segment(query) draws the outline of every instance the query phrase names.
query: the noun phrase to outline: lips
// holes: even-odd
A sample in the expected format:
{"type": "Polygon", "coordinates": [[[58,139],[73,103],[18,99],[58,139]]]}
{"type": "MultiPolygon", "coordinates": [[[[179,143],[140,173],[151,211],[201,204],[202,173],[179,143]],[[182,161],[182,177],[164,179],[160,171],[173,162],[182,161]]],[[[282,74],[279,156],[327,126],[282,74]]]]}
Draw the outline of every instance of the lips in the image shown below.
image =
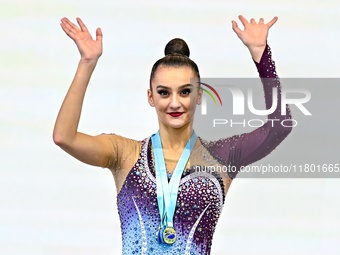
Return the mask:
{"type": "Polygon", "coordinates": [[[182,115],[184,113],[180,112],[172,112],[168,114],[171,115],[173,117],[177,117],[182,115]]]}

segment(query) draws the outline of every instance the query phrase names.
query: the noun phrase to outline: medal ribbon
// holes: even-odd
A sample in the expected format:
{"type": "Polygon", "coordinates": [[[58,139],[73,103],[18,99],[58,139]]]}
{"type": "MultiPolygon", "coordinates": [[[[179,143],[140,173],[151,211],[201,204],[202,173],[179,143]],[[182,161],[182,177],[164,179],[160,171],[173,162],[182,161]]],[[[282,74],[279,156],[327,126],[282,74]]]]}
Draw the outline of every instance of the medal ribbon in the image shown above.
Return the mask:
{"type": "Polygon", "coordinates": [[[192,150],[195,144],[197,137],[194,130],[191,137],[187,143],[183,151],[174,171],[169,184],[167,177],[164,157],[159,131],[151,136],[155,162],[156,175],[157,191],[157,198],[161,220],[161,227],[165,226],[173,228],[173,218],[177,200],[178,190],[180,179],[188,161],[192,150]]]}

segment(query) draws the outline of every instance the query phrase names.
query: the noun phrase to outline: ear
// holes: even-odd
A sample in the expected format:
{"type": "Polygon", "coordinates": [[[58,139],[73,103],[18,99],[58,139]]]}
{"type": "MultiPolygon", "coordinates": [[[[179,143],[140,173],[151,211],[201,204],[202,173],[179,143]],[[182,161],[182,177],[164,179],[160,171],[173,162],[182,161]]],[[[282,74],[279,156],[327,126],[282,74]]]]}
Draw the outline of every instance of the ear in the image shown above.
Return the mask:
{"type": "Polygon", "coordinates": [[[155,106],[152,95],[152,92],[149,88],[147,91],[147,95],[149,104],[151,107],[155,107],[155,106]]]}
{"type": "Polygon", "coordinates": [[[197,105],[200,105],[202,102],[203,90],[202,89],[198,89],[198,96],[197,105]]]}

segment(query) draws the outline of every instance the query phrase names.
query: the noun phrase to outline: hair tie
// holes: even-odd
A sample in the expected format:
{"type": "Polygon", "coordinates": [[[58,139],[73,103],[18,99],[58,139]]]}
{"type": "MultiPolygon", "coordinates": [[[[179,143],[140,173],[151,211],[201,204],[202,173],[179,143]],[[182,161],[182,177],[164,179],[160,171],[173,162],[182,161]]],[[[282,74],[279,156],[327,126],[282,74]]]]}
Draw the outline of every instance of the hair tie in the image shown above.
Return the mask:
{"type": "Polygon", "coordinates": [[[171,53],[164,56],[172,55],[177,56],[175,55],[179,56],[177,55],[182,56],[188,58],[190,58],[188,56],[180,53],[176,53],[175,51],[175,53],[171,53]]]}

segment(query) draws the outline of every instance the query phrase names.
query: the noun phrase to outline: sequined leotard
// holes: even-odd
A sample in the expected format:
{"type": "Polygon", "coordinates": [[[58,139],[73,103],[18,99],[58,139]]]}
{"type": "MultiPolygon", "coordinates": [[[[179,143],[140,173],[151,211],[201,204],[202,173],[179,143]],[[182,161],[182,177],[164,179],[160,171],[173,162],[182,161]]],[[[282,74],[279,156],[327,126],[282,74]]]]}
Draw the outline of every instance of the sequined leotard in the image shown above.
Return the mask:
{"type": "MultiPolygon", "coordinates": [[[[123,254],[200,254],[210,254],[213,235],[224,204],[225,197],[232,179],[236,177],[237,172],[224,172],[209,171],[209,167],[204,172],[195,170],[195,166],[217,165],[224,166],[233,165],[239,170],[241,166],[246,166],[264,157],[280,144],[290,132],[292,128],[279,125],[272,126],[271,121],[251,132],[212,142],[208,142],[199,137],[191,154],[187,167],[182,176],[180,183],[174,218],[174,227],[177,233],[177,239],[175,243],[170,245],[157,243],[155,237],[156,232],[160,224],[160,219],[157,201],[155,173],[151,141],[150,136],[141,141],[130,139],[114,134],[106,135],[112,146],[112,157],[107,167],[112,171],[119,193],[117,197],[118,212],[120,217],[123,246],[123,254]]],[[[259,63],[254,62],[261,78],[271,78],[262,80],[265,95],[266,109],[271,107],[272,101],[271,92],[273,87],[278,87],[278,105],[281,105],[281,86],[275,71],[275,64],[272,60],[269,46],[267,45],[259,63]]],[[[278,107],[276,111],[269,115],[267,119],[291,119],[290,109],[287,104],[286,115],[282,116],[278,107]]],[[[167,168],[174,167],[176,163],[166,159],[167,168]]],[[[287,126],[292,124],[286,123],[287,126]]]]}

